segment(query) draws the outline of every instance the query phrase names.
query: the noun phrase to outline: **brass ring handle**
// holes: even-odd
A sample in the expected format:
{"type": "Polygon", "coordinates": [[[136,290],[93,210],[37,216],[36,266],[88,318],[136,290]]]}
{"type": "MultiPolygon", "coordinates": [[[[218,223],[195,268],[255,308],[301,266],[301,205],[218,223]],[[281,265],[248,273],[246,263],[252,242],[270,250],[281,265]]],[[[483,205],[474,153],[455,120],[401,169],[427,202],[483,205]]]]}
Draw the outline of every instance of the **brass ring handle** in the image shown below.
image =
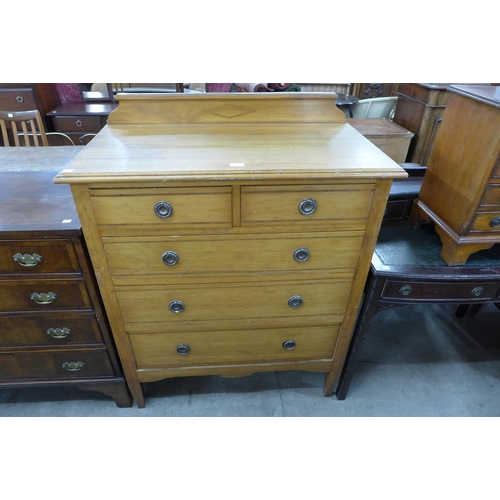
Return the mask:
{"type": "Polygon", "coordinates": [[[171,216],[173,212],[173,208],[172,207],[169,203],[164,201],[159,201],[161,202],[156,203],[154,207],[154,211],[157,216],[161,218],[167,218],[171,216]]]}
{"type": "Polygon", "coordinates": [[[181,344],[176,347],[176,349],[177,353],[181,355],[186,355],[190,352],[190,348],[189,346],[184,344],[181,344]]]}
{"type": "Polygon", "coordinates": [[[21,253],[18,253],[13,256],[13,260],[21,265],[21,266],[30,267],[36,266],[38,263],[42,262],[43,258],[43,257],[35,253],[31,255],[30,254],[26,254],[22,255],[21,253]]]}
{"type": "Polygon", "coordinates": [[[301,306],[303,304],[303,300],[301,296],[292,296],[288,301],[288,305],[293,308],[297,308],[301,306]]]}
{"type": "Polygon", "coordinates": [[[16,99],[17,102],[22,103],[24,102],[24,98],[21,96],[17,96],[16,99]]]}
{"type": "Polygon", "coordinates": [[[480,286],[476,287],[471,290],[471,295],[475,297],[477,297],[481,296],[484,291],[484,288],[480,286]]]}
{"type": "Polygon", "coordinates": [[[306,248],[298,248],[294,253],[293,255],[294,259],[298,262],[303,262],[307,260],[310,256],[310,251],[306,248]]]}
{"type": "Polygon", "coordinates": [[[282,344],[283,348],[287,350],[291,350],[295,348],[296,347],[296,343],[294,340],[290,339],[288,340],[287,340],[282,344]]]}
{"type": "Polygon", "coordinates": [[[494,217],[490,222],[491,227],[492,227],[496,228],[500,226],[500,217],[494,217]]]}
{"type": "Polygon", "coordinates": [[[75,123],[77,127],[82,127],[83,125],[82,121],[81,120],[77,120],[75,123]]]}
{"type": "Polygon", "coordinates": [[[179,300],[174,300],[170,302],[169,307],[170,311],[177,314],[183,311],[185,306],[183,302],[179,300]]]}
{"type": "Polygon", "coordinates": [[[406,286],[401,287],[399,291],[399,294],[403,296],[407,296],[411,294],[412,292],[412,287],[408,285],[404,285],[406,286]]]}
{"type": "Polygon", "coordinates": [[[166,265],[170,266],[173,266],[177,264],[179,260],[179,256],[173,251],[168,251],[162,254],[162,260],[166,265]]]}
{"type": "Polygon", "coordinates": [[[66,327],[61,327],[63,328],[49,328],[46,333],[56,339],[61,339],[65,338],[71,333],[71,329],[70,329],[66,327]]]}
{"type": "Polygon", "coordinates": [[[298,207],[300,212],[304,215],[309,215],[313,213],[316,209],[317,208],[317,204],[315,200],[311,198],[306,198],[300,202],[299,207],[298,207]]]}
{"type": "Polygon", "coordinates": [[[82,369],[85,365],[82,361],[78,361],[74,362],[75,361],[71,362],[64,362],[62,365],[63,368],[69,371],[78,371],[82,369]]]}
{"type": "Polygon", "coordinates": [[[46,293],[35,293],[31,294],[30,299],[34,300],[37,303],[43,305],[49,304],[53,302],[58,298],[57,294],[56,294],[52,292],[48,292],[46,293]]]}

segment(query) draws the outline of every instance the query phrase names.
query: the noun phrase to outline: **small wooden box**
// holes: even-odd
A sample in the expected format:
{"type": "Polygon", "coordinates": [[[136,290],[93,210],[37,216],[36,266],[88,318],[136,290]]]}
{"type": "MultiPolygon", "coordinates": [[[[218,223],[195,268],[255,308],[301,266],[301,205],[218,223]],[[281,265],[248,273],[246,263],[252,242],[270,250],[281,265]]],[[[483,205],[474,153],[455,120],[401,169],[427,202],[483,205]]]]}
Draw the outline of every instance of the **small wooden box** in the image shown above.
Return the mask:
{"type": "Polygon", "coordinates": [[[351,118],[346,121],[366,138],[369,140],[386,154],[394,161],[398,163],[405,163],[411,140],[414,134],[395,123],[387,119],[369,118],[351,118]]]}

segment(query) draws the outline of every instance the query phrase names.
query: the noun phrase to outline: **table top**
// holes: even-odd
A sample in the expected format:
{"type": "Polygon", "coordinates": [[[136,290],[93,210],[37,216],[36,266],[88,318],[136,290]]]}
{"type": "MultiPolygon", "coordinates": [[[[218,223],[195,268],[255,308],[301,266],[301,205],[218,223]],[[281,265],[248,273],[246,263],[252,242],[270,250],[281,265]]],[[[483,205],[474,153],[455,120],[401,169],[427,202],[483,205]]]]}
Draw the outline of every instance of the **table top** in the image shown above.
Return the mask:
{"type": "Polygon", "coordinates": [[[107,116],[116,109],[118,105],[116,102],[94,103],[79,102],[77,103],[66,103],[59,106],[55,109],[46,114],[48,116],[90,116],[107,116]]]}
{"type": "Polygon", "coordinates": [[[0,173],[10,171],[33,171],[44,170],[59,171],[65,168],[68,164],[77,154],[83,150],[85,146],[51,146],[47,147],[0,147],[0,173]]]}
{"type": "Polygon", "coordinates": [[[403,274],[408,277],[416,276],[430,278],[434,276],[441,278],[448,276],[452,277],[476,275],[487,275],[495,279],[500,279],[500,244],[495,244],[491,249],[479,251],[471,256],[463,266],[449,266],[441,259],[440,254],[442,247],[441,241],[432,224],[422,224],[418,229],[414,229],[408,222],[392,226],[382,227],[377,242],[371,264],[372,270],[378,274],[403,274]]]}

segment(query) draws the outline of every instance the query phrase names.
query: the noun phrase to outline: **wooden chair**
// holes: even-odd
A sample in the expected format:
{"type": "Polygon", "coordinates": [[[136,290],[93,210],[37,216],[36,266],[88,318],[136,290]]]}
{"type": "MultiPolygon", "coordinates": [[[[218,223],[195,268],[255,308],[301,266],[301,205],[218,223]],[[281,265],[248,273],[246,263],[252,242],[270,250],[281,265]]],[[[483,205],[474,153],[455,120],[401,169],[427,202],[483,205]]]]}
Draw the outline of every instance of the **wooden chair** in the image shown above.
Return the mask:
{"type": "Polygon", "coordinates": [[[21,147],[20,137],[24,139],[24,146],[29,147],[33,145],[36,147],[41,146],[50,146],[48,136],[58,136],[64,138],[71,145],[75,145],[71,138],[65,134],[58,132],[46,132],[40,114],[38,110],[33,110],[16,112],[4,111],[0,111],[0,126],[5,147],[11,146],[8,132],[8,128],[12,130],[12,135],[15,147],[21,147]],[[20,130],[18,128],[19,124],[20,130]]]}

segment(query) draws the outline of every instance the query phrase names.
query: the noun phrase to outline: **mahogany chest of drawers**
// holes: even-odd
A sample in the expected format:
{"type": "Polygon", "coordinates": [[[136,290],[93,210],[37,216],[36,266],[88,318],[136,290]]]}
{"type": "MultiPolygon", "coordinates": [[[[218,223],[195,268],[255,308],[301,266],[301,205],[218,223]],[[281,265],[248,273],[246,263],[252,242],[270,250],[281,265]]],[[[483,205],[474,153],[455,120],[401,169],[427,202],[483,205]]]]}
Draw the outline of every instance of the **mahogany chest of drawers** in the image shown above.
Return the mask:
{"type": "MultiPolygon", "coordinates": [[[[70,190],[67,186],[58,186],[53,183],[55,171],[3,171],[0,193],[0,388],[16,388],[40,386],[76,385],[82,389],[100,391],[112,397],[119,407],[131,406],[132,401],[117,357],[82,236],[79,221],[70,190]]],[[[34,153],[41,148],[30,148],[34,153]]]]}
{"type": "Polygon", "coordinates": [[[446,109],[427,168],[419,194],[410,214],[411,223],[416,225],[422,220],[434,222],[443,245],[441,256],[449,266],[464,264],[471,254],[500,242],[500,87],[484,85],[451,85],[446,109]]]}
{"type": "Polygon", "coordinates": [[[406,177],[406,172],[346,123],[331,95],[289,93],[276,96],[250,94],[128,95],[119,98],[119,106],[97,137],[55,178],[57,183],[70,183],[113,332],[131,391],[139,407],[146,405],[140,384],[170,377],[200,375],[245,376],[257,371],[302,370],[326,372],[324,395],[333,393],[346,352],[393,177],[406,177]]]}

